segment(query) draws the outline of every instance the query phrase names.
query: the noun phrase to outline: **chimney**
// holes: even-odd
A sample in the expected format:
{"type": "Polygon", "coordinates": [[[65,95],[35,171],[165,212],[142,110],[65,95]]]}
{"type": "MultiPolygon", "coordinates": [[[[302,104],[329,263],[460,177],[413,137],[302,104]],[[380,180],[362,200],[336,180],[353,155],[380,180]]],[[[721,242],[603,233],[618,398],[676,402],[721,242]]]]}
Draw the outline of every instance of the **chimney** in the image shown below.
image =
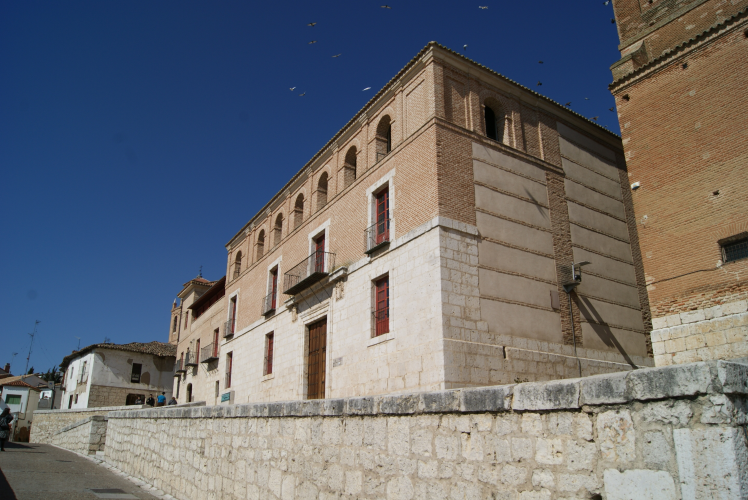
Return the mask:
{"type": "Polygon", "coordinates": [[[4,368],[4,370],[6,373],[10,373],[10,364],[8,363],[7,362],[4,368]]]}

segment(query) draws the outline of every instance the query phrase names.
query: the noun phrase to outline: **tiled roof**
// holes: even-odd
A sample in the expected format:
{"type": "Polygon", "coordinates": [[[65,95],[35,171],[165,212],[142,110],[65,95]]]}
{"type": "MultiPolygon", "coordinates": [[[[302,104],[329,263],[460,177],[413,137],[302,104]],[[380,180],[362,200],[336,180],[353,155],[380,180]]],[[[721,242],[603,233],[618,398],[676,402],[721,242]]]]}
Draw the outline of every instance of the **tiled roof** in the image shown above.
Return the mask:
{"type": "Polygon", "coordinates": [[[113,344],[103,343],[90,345],[63,358],[60,368],[66,368],[72,360],[85,354],[97,348],[102,349],[117,350],[149,354],[160,357],[176,357],[176,346],[172,344],[155,341],[148,343],[140,343],[136,342],[125,344],[113,344]]]}
{"type": "Polygon", "coordinates": [[[32,375],[26,375],[22,376],[18,376],[0,379],[0,387],[5,386],[28,387],[39,390],[37,387],[26,382],[22,379],[27,379],[32,377],[37,378],[32,375]]]}

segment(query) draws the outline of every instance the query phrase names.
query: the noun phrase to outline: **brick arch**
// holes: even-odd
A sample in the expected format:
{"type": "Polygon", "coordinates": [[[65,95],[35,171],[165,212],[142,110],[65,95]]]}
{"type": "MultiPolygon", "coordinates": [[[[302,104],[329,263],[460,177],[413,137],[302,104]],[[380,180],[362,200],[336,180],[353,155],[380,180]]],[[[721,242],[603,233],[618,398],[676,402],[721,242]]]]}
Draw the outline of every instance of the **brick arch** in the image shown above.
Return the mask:
{"type": "Polygon", "coordinates": [[[310,197],[305,186],[293,193],[291,197],[291,211],[289,217],[289,224],[294,224],[289,226],[289,231],[294,230],[301,226],[310,205],[310,197]],[[302,198],[302,202],[301,211],[297,210],[297,205],[300,195],[302,198]]]}
{"type": "Polygon", "coordinates": [[[479,93],[480,105],[480,133],[486,136],[486,131],[485,114],[484,110],[487,103],[494,103],[499,105],[505,116],[503,125],[504,133],[502,138],[498,142],[514,147],[516,138],[515,127],[515,121],[519,121],[519,106],[517,102],[497,92],[488,89],[484,89],[479,93]]]}
{"type": "Polygon", "coordinates": [[[724,225],[720,227],[714,228],[711,231],[711,238],[716,242],[744,232],[748,232],[748,221],[742,221],[740,222],[735,222],[724,225]]]}
{"type": "Polygon", "coordinates": [[[331,184],[333,180],[331,164],[329,162],[314,175],[312,187],[314,196],[313,205],[313,212],[317,212],[326,206],[330,199],[332,188],[331,184]],[[327,183],[326,190],[324,192],[320,190],[320,182],[325,175],[326,174],[327,183]]]}
{"type": "Polygon", "coordinates": [[[272,214],[272,215],[269,221],[271,227],[272,239],[272,248],[279,244],[283,236],[283,231],[287,233],[289,232],[287,228],[288,222],[289,222],[284,209],[283,208],[272,214]],[[281,220],[280,234],[277,233],[278,229],[278,220],[279,216],[281,220]]]}

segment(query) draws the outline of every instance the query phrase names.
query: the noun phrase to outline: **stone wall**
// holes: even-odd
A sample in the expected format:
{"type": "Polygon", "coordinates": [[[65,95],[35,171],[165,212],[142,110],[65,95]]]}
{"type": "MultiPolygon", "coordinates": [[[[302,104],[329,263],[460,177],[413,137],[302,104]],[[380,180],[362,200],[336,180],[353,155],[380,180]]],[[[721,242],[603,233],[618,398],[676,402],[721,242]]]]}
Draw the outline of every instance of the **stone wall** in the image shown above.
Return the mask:
{"type": "Polygon", "coordinates": [[[720,361],[647,369],[569,380],[412,394],[179,409],[116,411],[109,413],[107,461],[113,466],[180,499],[244,499],[265,498],[300,499],[381,498],[396,499],[483,498],[521,500],[561,498],[655,499],[748,498],[748,450],[745,431],[748,418],[748,365],[720,361]]]}
{"type": "Polygon", "coordinates": [[[107,430],[107,419],[103,416],[91,416],[63,428],[51,437],[51,444],[82,454],[94,454],[97,452],[104,451],[105,447],[107,430]]]}
{"type": "Polygon", "coordinates": [[[653,322],[655,329],[651,334],[656,365],[660,366],[717,359],[734,359],[748,356],[748,299],[657,318],[653,322]]]}
{"type": "Polygon", "coordinates": [[[145,408],[145,405],[139,406],[130,405],[132,406],[114,406],[98,408],[93,408],[66,410],[37,410],[34,414],[34,419],[31,431],[30,443],[52,443],[53,436],[59,432],[64,428],[77,423],[94,416],[105,416],[111,411],[117,410],[122,411],[126,411],[145,408]]]}

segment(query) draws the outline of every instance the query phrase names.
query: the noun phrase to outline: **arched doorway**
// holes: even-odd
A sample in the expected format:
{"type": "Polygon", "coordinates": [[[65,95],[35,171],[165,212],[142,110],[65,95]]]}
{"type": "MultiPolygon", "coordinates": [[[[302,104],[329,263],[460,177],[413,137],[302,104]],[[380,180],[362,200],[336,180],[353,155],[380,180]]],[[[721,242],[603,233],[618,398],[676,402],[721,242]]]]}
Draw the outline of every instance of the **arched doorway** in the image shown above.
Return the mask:
{"type": "Polygon", "coordinates": [[[192,402],[192,383],[188,384],[186,392],[186,401],[184,402],[188,403],[192,402]]]}

